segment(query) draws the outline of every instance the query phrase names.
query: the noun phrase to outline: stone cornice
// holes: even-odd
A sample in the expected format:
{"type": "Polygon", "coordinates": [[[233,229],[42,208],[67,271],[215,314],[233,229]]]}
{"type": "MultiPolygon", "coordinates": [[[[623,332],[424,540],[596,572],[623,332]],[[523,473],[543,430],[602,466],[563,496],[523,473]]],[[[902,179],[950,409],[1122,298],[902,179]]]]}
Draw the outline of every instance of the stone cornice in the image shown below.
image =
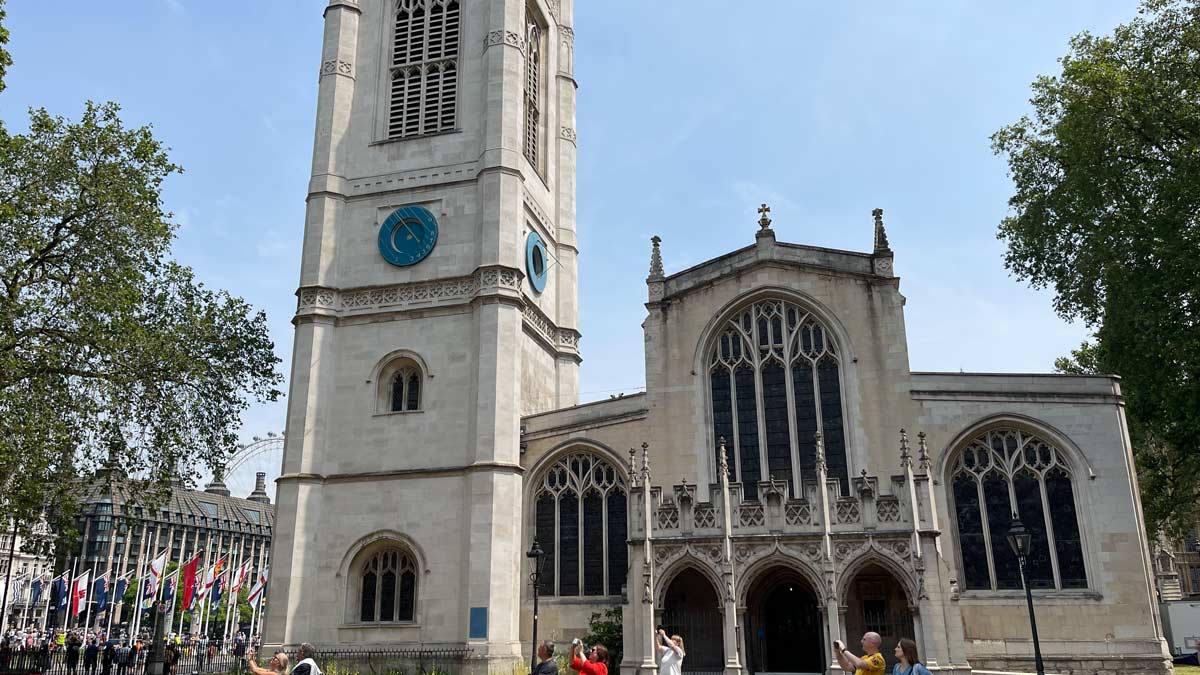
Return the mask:
{"type": "Polygon", "coordinates": [[[293,322],[297,324],[316,322],[331,323],[340,319],[383,312],[405,312],[491,300],[504,301],[522,307],[523,323],[527,331],[541,342],[558,357],[580,360],[579,350],[580,332],[572,328],[560,328],[534,304],[520,295],[524,276],[519,270],[501,266],[480,267],[471,275],[433,280],[341,290],[322,286],[304,286],[297,291],[298,303],[293,322]]]}
{"type": "Polygon", "coordinates": [[[479,462],[467,465],[373,471],[349,472],[330,474],[308,473],[285,473],[275,480],[280,483],[289,482],[314,482],[320,484],[412,478],[422,478],[434,476],[460,475],[482,471],[522,474],[526,470],[521,465],[502,462],[479,462]]]}

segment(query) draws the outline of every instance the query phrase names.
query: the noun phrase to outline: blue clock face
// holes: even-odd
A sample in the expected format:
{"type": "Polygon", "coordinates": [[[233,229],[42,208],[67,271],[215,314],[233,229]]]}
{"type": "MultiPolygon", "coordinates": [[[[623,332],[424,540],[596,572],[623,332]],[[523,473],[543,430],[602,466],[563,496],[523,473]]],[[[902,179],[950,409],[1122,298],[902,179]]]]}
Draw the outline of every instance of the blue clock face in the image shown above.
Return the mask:
{"type": "Polygon", "coordinates": [[[543,291],[547,281],[549,262],[548,250],[541,237],[536,232],[532,232],[527,236],[526,253],[526,270],[530,284],[534,291],[539,293],[543,291]]]}
{"type": "Polygon", "coordinates": [[[383,257],[390,263],[397,266],[408,266],[416,264],[428,256],[435,246],[438,236],[438,224],[433,215],[424,207],[413,205],[399,208],[390,214],[379,229],[378,246],[383,257]]]}

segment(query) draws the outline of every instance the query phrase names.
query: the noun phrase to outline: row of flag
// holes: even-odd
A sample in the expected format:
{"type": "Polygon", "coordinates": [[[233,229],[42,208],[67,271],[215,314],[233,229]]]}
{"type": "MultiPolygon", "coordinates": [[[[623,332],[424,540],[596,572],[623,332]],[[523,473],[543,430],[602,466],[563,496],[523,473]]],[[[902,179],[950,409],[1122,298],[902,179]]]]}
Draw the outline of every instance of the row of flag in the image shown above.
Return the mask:
{"type": "MultiPolygon", "coordinates": [[[[182,571],[182,603],[185,611],[192,611],[205,597],[210,597],[210,606],[218,606],[226,586],[233,600],[249,580],[251,565],[248,560],[233,572],[225,570],[226,561],[224,556],[200,575],[198,555],[163,579],[166,563],[165,551],[150,563],[148,573],[141,581],[141,598],[139,604],[143,609],[151,609],[162,585],[162,600],[173,602],[175,594],[179,589],[182,571]]],[[[71,617],[78,616],[83,610],[88,593],[91,572],[86,571],[71,580],[69,571],[49,580],[49,572],[32,579],[29,604],[38,605],[48,587],[50,592],[48,600],[59,612],[69,610],[71,617]]],[[[92,582],[92,598],[97,613],[105,611],[109,603],[110,573],[105,572],[92,582]]],[[[269,571],[263,568],[249,593],[248,603],[254,605],[265,588],[269,571]]],[[[111,597],[117,602],[126,594],[133,572],[115,578],[111,597]]],[[[13,603],[20,602],[30,575],[22,575],[13,580],[13,603]]]]}

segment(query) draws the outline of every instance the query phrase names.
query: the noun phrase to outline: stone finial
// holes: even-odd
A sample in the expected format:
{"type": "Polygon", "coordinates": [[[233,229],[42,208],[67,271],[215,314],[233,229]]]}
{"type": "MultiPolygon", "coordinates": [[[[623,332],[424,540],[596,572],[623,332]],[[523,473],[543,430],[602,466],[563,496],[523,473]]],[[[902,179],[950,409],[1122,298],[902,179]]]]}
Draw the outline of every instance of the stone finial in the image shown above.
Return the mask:
{"type": "Polygon", "coordinates": [[[729,469],[726,443],[726,439],[722,436],[719,440],[719,467],[721,474],[728,479],[729,473],[729,469]]]}
{"type": "Polygon", "coordinates": [[[900,447],[900,465],[902,469],[910,468],[912,459],[906,432],[903,428],[900,431],[901,438],[900,447]]]}
{"type": "Polygon", "coordinates": [[[650,261],[649,280],[661,280],[664,276],[664,272],[660,246],[661,242],[661,238],[656,235],[651,237],[652,249],[650,261]]]}
{"type": "Polygon", "coordinates": [[[767,230],[772,222],[771,218],[766,214],[769,214],[771,210],[769,206],[763,202],[757,210],[761,217],[758,222],[762,230],[767,230]]]}
{"type": "Polygon", "coordinates": [[[631,482],[636,486],[638,473],[637,474],[636,455],[636,451],[632,446],[629,450],[629,474],[631,482]]]}
{"type": "Polygon", "coordinates": [[[926,433],[922,431],[918,433],[918,467],[922,472],[927,472],[930,467],[931,462],[926,441],[926,433]]]}
{"type": "Polygon", "coordinates": [[[648,442],[642,442],[642,466],[641,470],[643,478],[647,485],[649,485],[650,477],[650,467],[648,451],[648,442]]]}
{"type": "Polygon", "coordinates": [[[872,211],[872,215],[874,219],[874,253],[877,255],[888,255],[892,254],[883,221],[883,209],[877,208],[872,211]]]}
{"type": "Polygon", "coordinates": [[[814,434],[815,446],[815,467],[818,472],[823,473],[827,471],[826,457],[822,433],[818,431],[814,434]]]}

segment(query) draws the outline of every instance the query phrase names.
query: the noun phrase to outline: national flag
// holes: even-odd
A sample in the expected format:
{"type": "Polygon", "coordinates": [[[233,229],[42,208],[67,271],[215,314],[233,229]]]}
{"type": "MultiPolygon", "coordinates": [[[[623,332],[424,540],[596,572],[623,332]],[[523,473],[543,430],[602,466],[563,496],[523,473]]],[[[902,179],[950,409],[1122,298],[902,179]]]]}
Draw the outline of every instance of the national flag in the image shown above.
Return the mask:
{"type": "Polygon", "coordinates": [[[55,607],[56,611],[66,611],[68,596],[67,589],[69,572],[65,572],[52,582],[51,593],[51,604],[55,607]]]}
{"type": "Polygon", "coordinates": [[[74,617],[79,615],[83,609],[84,601],[87,595],[87,589],[90,577],[90,571],[85,571],[75,579],[72,585],[71,602],[71,616],[74,617]]]}
{"type": "Polygon", "coordinates": [[[31,589],[31,597],[30,604],[35,605],[39,604],[43,591],[44,581],[43,576],[38,576],[33,582],[31,589]]]}
{"type": "Polygon", "coordinates": [[[245,582],[250,570],[250,562],[246,560],[239,568],[233,578],[230,587],[230,593],[235,599],[245,582]]]}
{"type": "Polygon", "coordinates": [[[117,579],[114,585],[113,600],[113,605],[118,606],[122,604],[129,585],[129,579],[130,573],[125,575],[123,575],[117,579]]]}
{"type": "Polygon", "coordinates": [[[155,581],[150,575],[142,578],[141,585],[142,596],[141,599],[141,607],[144,609],[153,609],[156,592],[155,581]]]}
{"type": "Polygon", "coordinates": [[[214,581],[212,589],[212,596],[210,602],[210,606],[214,607],[214,608],[218,606],[220,602],[226,573],[222,572],[214,581]]]}
{"type": "Polygon", "coordinates": [[[93,588],[93,594],[96,604],[96,611],[100,612],[106,609],[108,601],[108,581],[109,573],[102,574],[95,580],[93,588]]]}
{"type": "Polygon", "coordinates": [[[21,575],[14,579],[13,580],[13,589],[12,602],[15,604],[19,603],[24,590],[24,575],[21,575]]]}
{"type": "Polygon", "coordinates": [[[266,585],[268,577],[268,568],[264,568],[261,572],[257,581],[250,591],[248,598],[248,602],[252,604],[256,601],[263,591],[266,585]]]}
{"type": "Polygon", "coordinates": [[[149,592],[152,597],[157,593],[159,584],[165,569],[167,554],[165,551],[150,563],[148,572],[149,588],[149,592]]]}
{"type": "Polygon", "coordinates": [[[190,610],[196,597],[196,585],[197,567],[199,563],[199,555],[197,555],[182,567],[183,573],[183,592],[182,605],[186,610],[190,610]]]}
{"type": "Polygon", "coordinates": [[[223,570],[226,562],[222,556],[212,567],[208,569],[205,576],[203,585],[199,592],[200,599],[203,599],[212,589],[217,578],[223,570]]]}
{"type": "Polygon", "coordinates": [[[179,570],[177,569],[165,578],[163,593],[163,602],[171,602],[176,592],[178,584],[179,570]]]}

